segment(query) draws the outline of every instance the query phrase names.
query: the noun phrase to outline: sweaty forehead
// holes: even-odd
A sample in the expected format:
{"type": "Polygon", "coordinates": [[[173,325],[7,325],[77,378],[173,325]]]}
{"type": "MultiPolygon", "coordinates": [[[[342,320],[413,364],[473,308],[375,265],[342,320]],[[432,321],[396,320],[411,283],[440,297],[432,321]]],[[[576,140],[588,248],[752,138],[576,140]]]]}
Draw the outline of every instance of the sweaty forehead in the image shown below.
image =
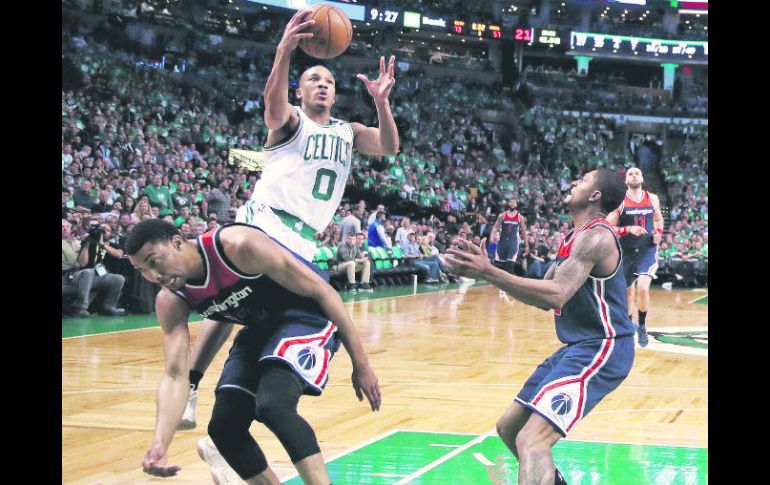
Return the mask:
{"type": "Polygon", "coordinates": [[[322,66],[314,66],[309,68],[303,72],[301,76],[300,81],[304,81],[308,77],[314,74],[334,80],[332,73],[326,68],[322,66]]]}

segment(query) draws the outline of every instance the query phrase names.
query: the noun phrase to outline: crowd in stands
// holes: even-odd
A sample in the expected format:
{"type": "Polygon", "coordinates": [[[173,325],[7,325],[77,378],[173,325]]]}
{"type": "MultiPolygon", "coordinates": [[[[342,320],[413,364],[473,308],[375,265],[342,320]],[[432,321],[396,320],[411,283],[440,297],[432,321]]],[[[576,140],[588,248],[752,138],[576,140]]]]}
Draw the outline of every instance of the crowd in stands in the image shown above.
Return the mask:
{"type": "MultiPolygon", "coordinates": [[[[71,249],[87,242],[113,249],[102,256],[109,272],[124,275],[121,304],[133,311],[151,311],[145,303],[153,291],[120,256],[127,233],[142,219],[163,218],[173,223],[190,239],[233,220],[237,208],[248,199],[260,175],[228,163],[228,148],[260,150],[267,131],[261,117],[260,80],[265,79],[271,60],[252,53],[249,58],[223,58],[214,70],[205,63],[192,63],[190,69],[209,80],[215,91],[201,90],[176,82],[169,73],[147,66],[138,52],[109,45],[104,34],[81,25],[63,25],[62,55],[75,71],[63,76],[62,107],[62,238],[71,249]],[[229,86],[250,103],[238,109],[217,94],[228,80],[239,80],[229,86]]],[[[574,118],[537,104],[522,115],[523,136],[533,138],[525,150],[516,139],[506,150],[494,126],[483,122],[474,111],[489,108],[513,111],[513,103],[498,86],[487,87],[412,71],[400,77],[391,97],[403,152],[383,159],[356,155],[349,183],[350,201],[342,204],[332,223],[317,238],[319,248],[336,248],[336,268],[350,281],[347,261],[354,261],[353,270],[366,271],[362,256],[372,243],[372,226],[384,247],[398,248],[426,283],[448,280],[439,258],[457,237],[494,245],[498,236],[491,226],[508,199],[515,198],[528,221],[530,254],[517,271],[540,278],[553,261],[560,243],[572,228],[560,204],[574,177],[599,166],[607,166],[621,173],[635,162],[616,149],[617,128],[612,121],[589,117],[574,118]],[[347,234],[354,234],[359,252],[353,250],[347,234]]],[[[707,251],[707,132],[684,129],[685,141],[674,155],[664,160],[661,169],[671,190],[672,222],[667,249],[696,230],[703,240],[689,243],[707,251]]],[[[355,93],[360,86],[341,76],[339,89],[355,93]]],[[[360,275],[360,289],[369,290],[369,274],[360,275]]],[[[293,66],[292,76],[299,76],[298,67],[293,66]]],[[[113,304],[106,304],[110,312],[117,312],[113,304]]],[[[355,116],[373,116],[365,110],[355,116]]],[[[360,119],[374,125],[375,119],[360,119]]]]}
{"type": "Polygon", "coordinates": [[[684,97],[677,92],[672,94],[662,89],[662,81],[658,75],[651,78],[647,86],[650,90],[638,89],[621,73],[590,73],[586,76],[579,75],[574,68],[568,70],[557,67],[549,67],[541,65],[534,67],[527,65],[522,73],[521,84],[530,98],[530,103],[571,110],[682,117],[706,117],[708,109],[708,93],[696,82],[684,97]]]}
{"type": "MultiPolygon", "coordinates": [[[[659,249],[659,255],[666,258],[679,257],[685,260],[708,260],[708,127],[681,127],[683,138],[677,150],[663,160],[661,171],[666,182],[671,203],[670,214],[671,221],[664,240],[659,249]]],[[[676,129],[670,130],[675,133],[676,129]]]]}

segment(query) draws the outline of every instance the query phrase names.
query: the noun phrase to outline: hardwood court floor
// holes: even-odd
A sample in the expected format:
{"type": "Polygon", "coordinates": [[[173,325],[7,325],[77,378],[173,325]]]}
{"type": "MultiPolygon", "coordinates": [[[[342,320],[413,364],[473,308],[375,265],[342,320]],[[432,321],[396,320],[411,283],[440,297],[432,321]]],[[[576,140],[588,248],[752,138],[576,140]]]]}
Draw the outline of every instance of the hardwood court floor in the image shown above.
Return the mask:
{"type": "MultiPolygon", "coordinates": [[[[373,414],[365,402],[359,403],[350,384],[351,364],[343,349],[332,361],[330,382],[321,398],[304,397],[300,402],[300,413],[315,427],[323,453],[328,459],[380,435],[396,430],[478,434],[494,431],[495,422],[537,365],[560,346],[555,336],[552,314],[500,296],[495,287],[479,287],[411,296],[347,303],[380,381],[383,398],[382,411],[373,414]]],[[[141,472],[141,462],[151,440],[155,416],[155,390],[164,369],[160,329],[156,327],[62,340],[62,482],[83,484],[146,483],[193,484],[212,483],[207,466],[196,456],[195,442],[204,435],[213,405],[213,389],[227,354],[222,349],[202,381],[198,407],[198,429],[177,432],[170,450],[170,463],[183,467],[175,478],[154,478],[141,472]]],[[[629,378],[570,432],[569,440],[697,447],[707,448],[708,357],[658,350],[665,347],[652,344],[646,349],[637,349],[635,365],[629,378]]],[[[704,293],[653,289],[648,324],[650,331],[699,327],[708,330],[708,304],[690,304],[704,293]]],[[[291,477],[294,469],[277,439],[262,425],[256,422],[250,429],[279,477],[291,477]]],[[[192,324],[191,335],[197,335],[198,324],[192,324]]]]}

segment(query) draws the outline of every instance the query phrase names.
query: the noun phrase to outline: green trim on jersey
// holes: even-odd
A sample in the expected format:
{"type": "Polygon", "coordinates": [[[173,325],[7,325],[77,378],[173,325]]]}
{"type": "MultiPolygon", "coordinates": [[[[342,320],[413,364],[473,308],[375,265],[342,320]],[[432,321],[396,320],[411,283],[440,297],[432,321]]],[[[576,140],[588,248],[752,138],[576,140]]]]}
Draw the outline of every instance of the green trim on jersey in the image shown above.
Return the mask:
{"type": "Polygon", "coordinates": [[[296,139],[301,131],[304,121],[301,115],[299,115],[299,122],[297,127],[295,131],[291,137],[287,140],[279,143],[270,147],[263,146],[263,151],[272,151],[286,146],[296,139]]]}
{"type": "Polygon", "coordinates": [[[271,207],[271,210],[278,216],[282,223],[308,241],[315,242],[314,236],[319,231],[317,231],[309,225],[297,217],[287,212],[271,207]]]}

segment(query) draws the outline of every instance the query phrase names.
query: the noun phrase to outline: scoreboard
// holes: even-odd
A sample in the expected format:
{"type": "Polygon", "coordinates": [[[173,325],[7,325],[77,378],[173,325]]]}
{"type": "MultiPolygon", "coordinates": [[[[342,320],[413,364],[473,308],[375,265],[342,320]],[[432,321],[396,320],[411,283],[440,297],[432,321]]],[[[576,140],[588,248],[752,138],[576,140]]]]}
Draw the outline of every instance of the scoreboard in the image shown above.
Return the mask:
{"type": "MultiPolygon", "coordinates": [[[[526,25],[507,27],[472,18],[459,19],[449,15],[439,15],[415,11],[368,7],[366,11],[365,20],[371,22],[478,38],[510,41],[528,46],[555,48],[561,51],[568,51],[572,55],[585,55],[603,57],[621,57],[651,60],[662,62],[671,61],[689,62],[695,64],[708,62],[708,42],[698,41],[645,38],[621,35],[580,32],[551,28],[533,28],[526,25]]],[[[268,0],[274,2],[290,2],[293,0],[268,0]]],[[[314,2],[319,0],[305,0],[314,2]]]]}
{"type": "Polygon", "coordinates": [[[618,56],[644,58],[654,60],[672,60],[696,62],[708,62],[708,41],[676,40],[647,38],[616,35],[579,32],[571,32],[570,37],[570,47],[575,54],[582,54],[600,56],[618,56]]]}

